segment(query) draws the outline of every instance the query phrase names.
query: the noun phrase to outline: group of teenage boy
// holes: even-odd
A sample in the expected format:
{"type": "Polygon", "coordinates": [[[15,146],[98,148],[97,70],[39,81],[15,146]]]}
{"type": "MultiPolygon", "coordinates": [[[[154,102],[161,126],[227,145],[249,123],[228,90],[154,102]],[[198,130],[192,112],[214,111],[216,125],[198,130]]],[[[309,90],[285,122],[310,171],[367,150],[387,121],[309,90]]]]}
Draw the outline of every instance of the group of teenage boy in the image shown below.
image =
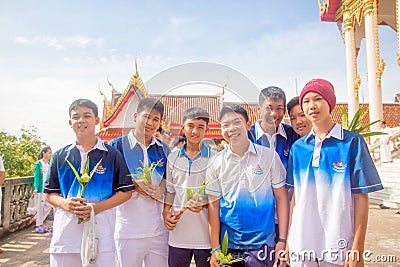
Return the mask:
{"type": "Polygon", "coordinates": [[[224,233],[228,234],[228,252],[237,260],[231,266],[287,266],[363,266],[362,257],[347,257],[348,253],[355,252],[362,256],[368,218],[368,193],[382,189],[380,179],[362,135],[344,130],[339,124],[333,122],[330,115],[336,104],[334,89],[331,83],[323,79],[313,79],[306,84],[299,97],[291,100],[287,105],[284,91],[276,86],[262,89],[259,96],[260,120],[251,125],[246,110],[238,105],[224,105],[218,117],[223,137],[230,145],[218,153],[201,142],[207,133],[210,114],[201,107],[193,107],[183,111],[182,130],[186,140],[183,146],[171,152],[167,144],[154,137],[164,115],[164,105],[155,98],[141,99],[133,116],[136,126],[132,131],[105,144],[95,134],[95,127],[99,122],[97,106],[88,99],[77,99],[69,108],[69,123],[76,136],[76,141],[53,154],[44,189],[48,202],[56,207],[50,251],[50,266],[82,266],[80,256],[83,225],[76,222],[79,217],[84,223],[89,221],[93,208],[99,241],[99,253],[96,260],[91,266],[119,266],[150,267],[157,266],[189,267],[193,256],[196,266],[219,266],[216,255],[221,252],[224,233]],[[84,197],[79,197],[82,189],[66,159],[81,173],[87,160],[93,175],[86,187],[84,197]],[[150,182],[138,177],[146,166],[150,167],[152,175],[150,182]],[[282,123],[287,108],[292,126],[282,123]]]}

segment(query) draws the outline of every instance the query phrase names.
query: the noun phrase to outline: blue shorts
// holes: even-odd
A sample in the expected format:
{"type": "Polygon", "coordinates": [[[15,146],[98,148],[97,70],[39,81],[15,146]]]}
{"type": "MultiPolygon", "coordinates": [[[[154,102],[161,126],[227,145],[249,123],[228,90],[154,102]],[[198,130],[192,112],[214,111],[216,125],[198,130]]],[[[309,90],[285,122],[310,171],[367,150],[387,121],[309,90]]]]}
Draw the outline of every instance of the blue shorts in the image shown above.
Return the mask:
{"type": "Polygon", "coordinates": [[[169,267],[190,267],[190,263],[194,254],[194,258],[196,265],[196,267],[208,267],[210,266],[209,259],[211,255],[210,254],[210,249],[192,249],[180,248],[169,246],[169,248],[168,263],[169,267]]]}
{"type": "Polygon", "coordinates": [[[251,250],[228,249],[228,253],[231,253],[234,259],[242,258],[242,261],[236,262],[231,265],[233,267],[273,267],[274,261],[274,248],[266,245],[262,245],[259,249],[251,250]]]}

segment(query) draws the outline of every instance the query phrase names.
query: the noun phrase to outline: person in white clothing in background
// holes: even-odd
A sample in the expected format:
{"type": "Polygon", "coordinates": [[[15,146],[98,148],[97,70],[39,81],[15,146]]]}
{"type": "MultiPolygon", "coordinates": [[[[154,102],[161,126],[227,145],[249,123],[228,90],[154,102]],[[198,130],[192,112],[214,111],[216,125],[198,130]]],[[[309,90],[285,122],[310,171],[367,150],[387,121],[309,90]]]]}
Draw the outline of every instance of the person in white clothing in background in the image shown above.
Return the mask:
{"type": "Polygon", "coordinates": [[[392,134],[391,129],[387,126],[386,121],[382,120],[380,124],[383,133],[387,133],[383,135],[380,135],[379,142],[380,140],[380,153],[381,163],[383,163],[392,162],[391,153],[391,148],[390,143],[392,134]]]}
{"type": "Polygon", "coordinates": [[[47,146],[42,148],[39,154],[38,159],[34,166],[34,189],[33,194],[36,199],[36,213],[35,217],[36,223],[35,231],[38,233],[45,233],[49,230],[44,224],[45,219],[49,214],[52,208],[50,204],[46,202],[45,197],[47,196],[43,192],[44,180],[47,176],[48,171],[49,167],[49,162],[52,156],[52,152],[51,147],[47,146]]]}

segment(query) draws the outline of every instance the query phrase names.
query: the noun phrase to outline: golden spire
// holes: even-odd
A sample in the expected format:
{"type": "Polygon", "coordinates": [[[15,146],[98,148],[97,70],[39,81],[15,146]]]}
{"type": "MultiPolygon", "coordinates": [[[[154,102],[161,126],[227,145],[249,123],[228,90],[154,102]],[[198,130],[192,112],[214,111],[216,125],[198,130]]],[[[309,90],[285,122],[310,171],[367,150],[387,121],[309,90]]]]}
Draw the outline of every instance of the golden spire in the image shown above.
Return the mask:
{"type": "Polygon", "coordinates": [[[141,91],[144,97],[148,97],[148,95],[147,91],[144,86],[143,82],[138,72],[137,59],[135,56],[134,66],[135,64],[135,73],[131,79],[128,86],[129,89],[131,84],[132,84],[141,91]]]}
{"type": "Polygon", "coordinates": [[[137,64],[137,57],[135,57],[134,66],[135,64],[135,71],[134,78],[137,78],[135,79],[139,78],[139,76],[137,64]]]}
{"type": "Polygon", "coordinates": [[[103,92],[102,92],[100,87],[100,83],[98,84],[98,88],[100,95],[101,95],[105,98],[103,99],[106,99],[106,97],[103,92]]]}
{"type": "Polygon", "coordinates": [[[109,80],[109,73],[107,76],[107,81],[109,86],[111,87],[112,91],[115,91],[115,89],[113,85],[109,80]]]}

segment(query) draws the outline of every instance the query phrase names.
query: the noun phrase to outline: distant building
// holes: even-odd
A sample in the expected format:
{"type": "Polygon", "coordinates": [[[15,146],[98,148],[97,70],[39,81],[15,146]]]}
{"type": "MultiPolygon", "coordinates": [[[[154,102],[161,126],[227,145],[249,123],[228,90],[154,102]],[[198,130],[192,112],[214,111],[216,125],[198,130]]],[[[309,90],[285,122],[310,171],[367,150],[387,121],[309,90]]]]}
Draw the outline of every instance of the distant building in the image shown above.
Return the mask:
{"type": "MultiPolygon", "coordinates": [[[[165,95],[149,94],[146,89],[138,72],[136,67],[135,73],[130,79],[123,93],[116,91],[113,85],[109,82],[112,93],[109,101],[101,91],[99,92],[104,96],[103,105],[103,113],[101,119],[100,131],[97,134],[102,140],[107,142],[115,138],[126,134],[135,127],[133,119],[133,115],[136,111],[138,103],[142,98],[149,97],[157,98],[165,105],[164,121],[162,126],[166,135],[170,137],[174,137],[181,134],[182,124],[182,115],[183,111],[190,107],[198,106],[207,110],[210,114],[209,130],[206,135],[206,138],[222,138],[219,124],[217,120],[219,112],[223,104],[233,104],[230,102],[224,102],[223,92],[215,95],[165,95]]],[[[383,119],[387,121],[389,127],[393,127],[400,126],[400,104],[383,104],[384,111],[384,115],[383,119]]],[[[250,120],[253,124],[258,118],[258,103],[236,103],[242,106],[248,111],[250,120]]],[[[347,111],[347,104],[338,103],[331,115],[335,121],[341,124],[341,107],[343,106],[347,111]]],[[[367,114],[362,121],[363,126],[369,122],[369,114],[367,114]]],[[[368,108],[368,104],[360,104],[366,112],[368,108]]],[[[287,114],[284,119],[286,123],[290,123],[287,114]]]]}

